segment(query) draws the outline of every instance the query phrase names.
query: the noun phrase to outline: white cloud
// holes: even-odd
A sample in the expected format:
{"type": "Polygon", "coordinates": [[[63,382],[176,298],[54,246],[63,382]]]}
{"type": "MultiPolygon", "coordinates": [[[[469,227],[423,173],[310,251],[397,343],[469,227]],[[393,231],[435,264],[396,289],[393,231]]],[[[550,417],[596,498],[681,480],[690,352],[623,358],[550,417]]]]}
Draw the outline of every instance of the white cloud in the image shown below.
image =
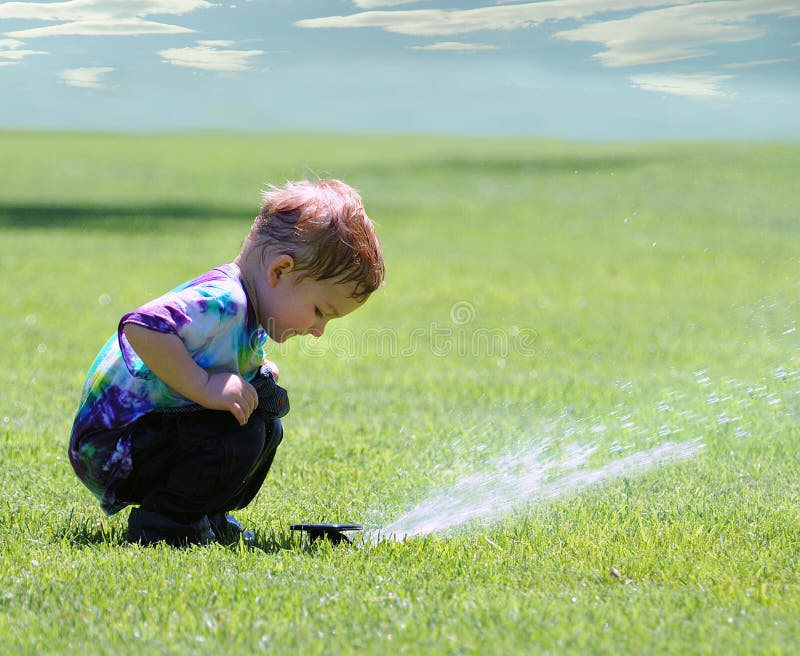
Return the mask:
{"type": "Polygon", "coordinates": [[[730,63],[722,66],[722,68],[731,69],[744,69],[765,66],[781,63],[796,61],[794,58],[775,58],[777,59],[758,60],[747,62],[730,63]]]}
{"type": "Polygon", "coordinates": [[[686,74],[657,73],[628,76],[629,80],[637,87],[643,90],[700,99],[729,97],[733,95],[718,88],[720,84],[734,76],[708,73],[686,74]]]}
{"type": "Polygon", "coordinates": [[[64,2],[7,2],[0,4],[0,19],[38,20],[58,23],[49,26],[19,30],[7,34],[14,36],[29,38],[56,35],[118,35],[180,33],[193,31],[186,28],[166,23],[144,20],[149,15],[179,15],[213,6],[208,0],[68,0],[64,2]]]}
{"type": "Polygon", "coordinates": [[[109,67],[87,67],[85,68],[66,69],[59,72],[59,77],[65,85],[81,88],[99,89],[106,87],[101,78],[116,69],[109,67]]]}
{"type": "Polygon", "coordinates": [[[29,50],[21,49],[21,46],[25,46],[24,42],[14,39],[0,39],[0,66],[7,66],[19,63],[26,57],[32,55],[43,55],[48,53],[44,51],[29,50]]]}
{"type": "Polygon", "coordinates": [[[354,4],[361,9],[372,9],[416,3],[422,0],[353,0],[354,4]]]}
{"type": "Polygon", "coordinates": [[[163,34],[190,33],[194,30],[174,25],[143,20],[136,18],[129,19],[95,20],[76,21],[43,27],[9,32],[9,36],[24,38],[31,38],[47,36],[76,36],[103,35],[118,36],[152,34],[163,34]]]}
{"type": "Polygon", "coordinates": [[[800,16],[800,4],[795,0],[718,0],[670,7],[641,12],[626,18],[584,25],[578,28],[555,33],[555,37],[571,41],[585,41],[601,43],[607,49],[593,56],[606,67],[633,66],[694,58],[709,54],[708,46],[715,43],[729,43],[753,40],[764,36],[766,29],[753,24],[753,19],[762,15],[800,16]]]}
{"type": "Polygon", "coordinates": [[[464,10],[442,10],[432,9],[389,11],[368,11],[345,16],[333,16],[297,21],[295,25],[307,28],[343,28],[374,27],[381,28],[389,32],[419,36],[453,35],[485,30],[508,30],[527,27],[545,22],[572,19],[584,19],[596,14],[650,7],[679,4],[692,0],[547,0],[520,4],[508,4],[464,10]]]}
{"type": "MultiPolygon", "coordinates": [[[[579,27],[558,32],[555,36],[563,40],[601,43],[605,49],[593,56],[605,67],[634,66],[697,58],[711,53],[710,47],[716,44],[748,41],[764,37],[767,29],[755,21],[759,16],[800,17],[800,2],[793,0],[544,0],[539,2],[504,4],[461,10],[421,9],[415,10],[366,11],[344,16],[329,16],[298,21],[295,25],[306,28],[379,28],[389,32],[417,36],[459,35],[484,30],[507,30],[530,27],[549,21],[577,20],[584,22],[579,27]],[[594,18],[634,11],[633,15],[615,19],[590,22],[594,18]]],[[[395,0],[354,0],[364,10],[401,4],[395,0]]],[[[432,47],[417,47],[413,49],[436,49],[432,47]]]]}
{"type": "Polygon", "coordinates": [[[229,47],[235,45],[235,41],[225,40],[198,40],[196,44],[212,47],[229,47]]]}
{"type": "Polygon", "coordinates": [[[164,61],[177,66],[195,68],[205,70],[230,72],[245,71],[251,69],[250,60],[254,57],[265,54],[262,50],[225,50],[218,48],[222,43],[226,46],[234,44],[230,42],[208,41],[198,41],[196,47],[172,48],[159,51],[164,61]]]}
{"type": "Polygon", "coordinates": [[[109,17],[143,16],[154,14],[180,15],[202,8],[210,8],[213,4],[205,0],[68,0],[64,2],[5,2],[0,5],[0,18],[29,19],[50,21],[90,19],[102,16],[109,17]]]}
{"type": "Polygon", "coordinates": [[[452,41],[444,41],[428,45],[420,46],[412,46],[408,49],[414,50],[433,51],[479,51],[496,50],[498,46],[476,43],[468,43],[452,41]]]}

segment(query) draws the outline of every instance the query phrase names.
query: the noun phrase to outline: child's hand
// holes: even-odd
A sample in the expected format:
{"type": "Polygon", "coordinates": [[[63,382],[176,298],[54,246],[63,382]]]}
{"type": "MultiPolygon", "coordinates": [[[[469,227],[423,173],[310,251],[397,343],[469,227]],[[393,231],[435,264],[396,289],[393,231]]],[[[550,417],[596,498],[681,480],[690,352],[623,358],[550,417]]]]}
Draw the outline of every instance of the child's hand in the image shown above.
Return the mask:
{"type": "Polygon", "coordinates": [[[225,372],[210,374],[205,386],[206,398],[202,405],[210,409],[229,411],[241,425],[245,425],[258,404],[258,394],[252,385],[236,374],[225,372]]]}
{"type": "Polygon", "coordinates": [[[279,375],[280,375],[278,367],[275,363],[269,360],[264,359],[261,365],[267,367],[271,371],[276,382],[279,380],[279,375]]]}

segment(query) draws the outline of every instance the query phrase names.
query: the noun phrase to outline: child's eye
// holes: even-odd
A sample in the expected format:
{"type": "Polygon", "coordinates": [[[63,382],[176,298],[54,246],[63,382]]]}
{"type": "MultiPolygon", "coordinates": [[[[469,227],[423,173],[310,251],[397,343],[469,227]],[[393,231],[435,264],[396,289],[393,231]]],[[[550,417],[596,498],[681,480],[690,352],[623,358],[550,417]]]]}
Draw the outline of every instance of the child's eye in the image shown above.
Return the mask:
{"type": "Polygon", "coordinates": [[[315,307],[315,313],[318,318],[322,318],[323,316],[323,314],[319,307],[315,307]]]}

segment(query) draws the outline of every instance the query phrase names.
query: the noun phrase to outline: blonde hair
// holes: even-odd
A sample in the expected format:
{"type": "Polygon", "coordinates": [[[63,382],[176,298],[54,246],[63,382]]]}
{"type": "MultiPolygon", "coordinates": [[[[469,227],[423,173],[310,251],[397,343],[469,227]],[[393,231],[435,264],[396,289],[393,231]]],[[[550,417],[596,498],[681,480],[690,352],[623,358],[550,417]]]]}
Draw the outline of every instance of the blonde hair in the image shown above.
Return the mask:
{"type": "Polygon", "coordinates": [[[355,189],[336,179],[289,181],[283,187],[271,186],[262,193],[262,207],[252,226],[243,248],[264,247],[275,253],[289,255],[294,259],[296,272],[321,281],[331,279],[338,283],[355,283],[354,298],[364,299],[381,285],[385,276],[385,267],[379,242],[373,226],[364,209],[362,199],[355,189]]]}

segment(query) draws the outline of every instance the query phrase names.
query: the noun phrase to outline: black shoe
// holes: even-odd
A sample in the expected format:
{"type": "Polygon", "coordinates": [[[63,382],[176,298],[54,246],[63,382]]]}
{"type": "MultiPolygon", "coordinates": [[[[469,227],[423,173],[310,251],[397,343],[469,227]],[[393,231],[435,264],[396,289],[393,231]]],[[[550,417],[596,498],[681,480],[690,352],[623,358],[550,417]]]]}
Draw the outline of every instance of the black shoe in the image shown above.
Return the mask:
{"type": "Polygon", "coordinates": [[[241,539],[246,542],[254,542],[255,536],[251,530],[244,530],[240,522],[232,515],[228,513],[216,513],[208,515],[211,528],[219,541],[226,544],[237,542],[241,539]]]}
{"type": "Polygon", "coordinates": [[[151,545],[161,542],[177,547],[208,544],[216,541],[216,536],[206,515],[194,522],[185,523],[179,522],[163,514],[134,507],[130,514],[128,522],[128,542],[151,545]]]}

